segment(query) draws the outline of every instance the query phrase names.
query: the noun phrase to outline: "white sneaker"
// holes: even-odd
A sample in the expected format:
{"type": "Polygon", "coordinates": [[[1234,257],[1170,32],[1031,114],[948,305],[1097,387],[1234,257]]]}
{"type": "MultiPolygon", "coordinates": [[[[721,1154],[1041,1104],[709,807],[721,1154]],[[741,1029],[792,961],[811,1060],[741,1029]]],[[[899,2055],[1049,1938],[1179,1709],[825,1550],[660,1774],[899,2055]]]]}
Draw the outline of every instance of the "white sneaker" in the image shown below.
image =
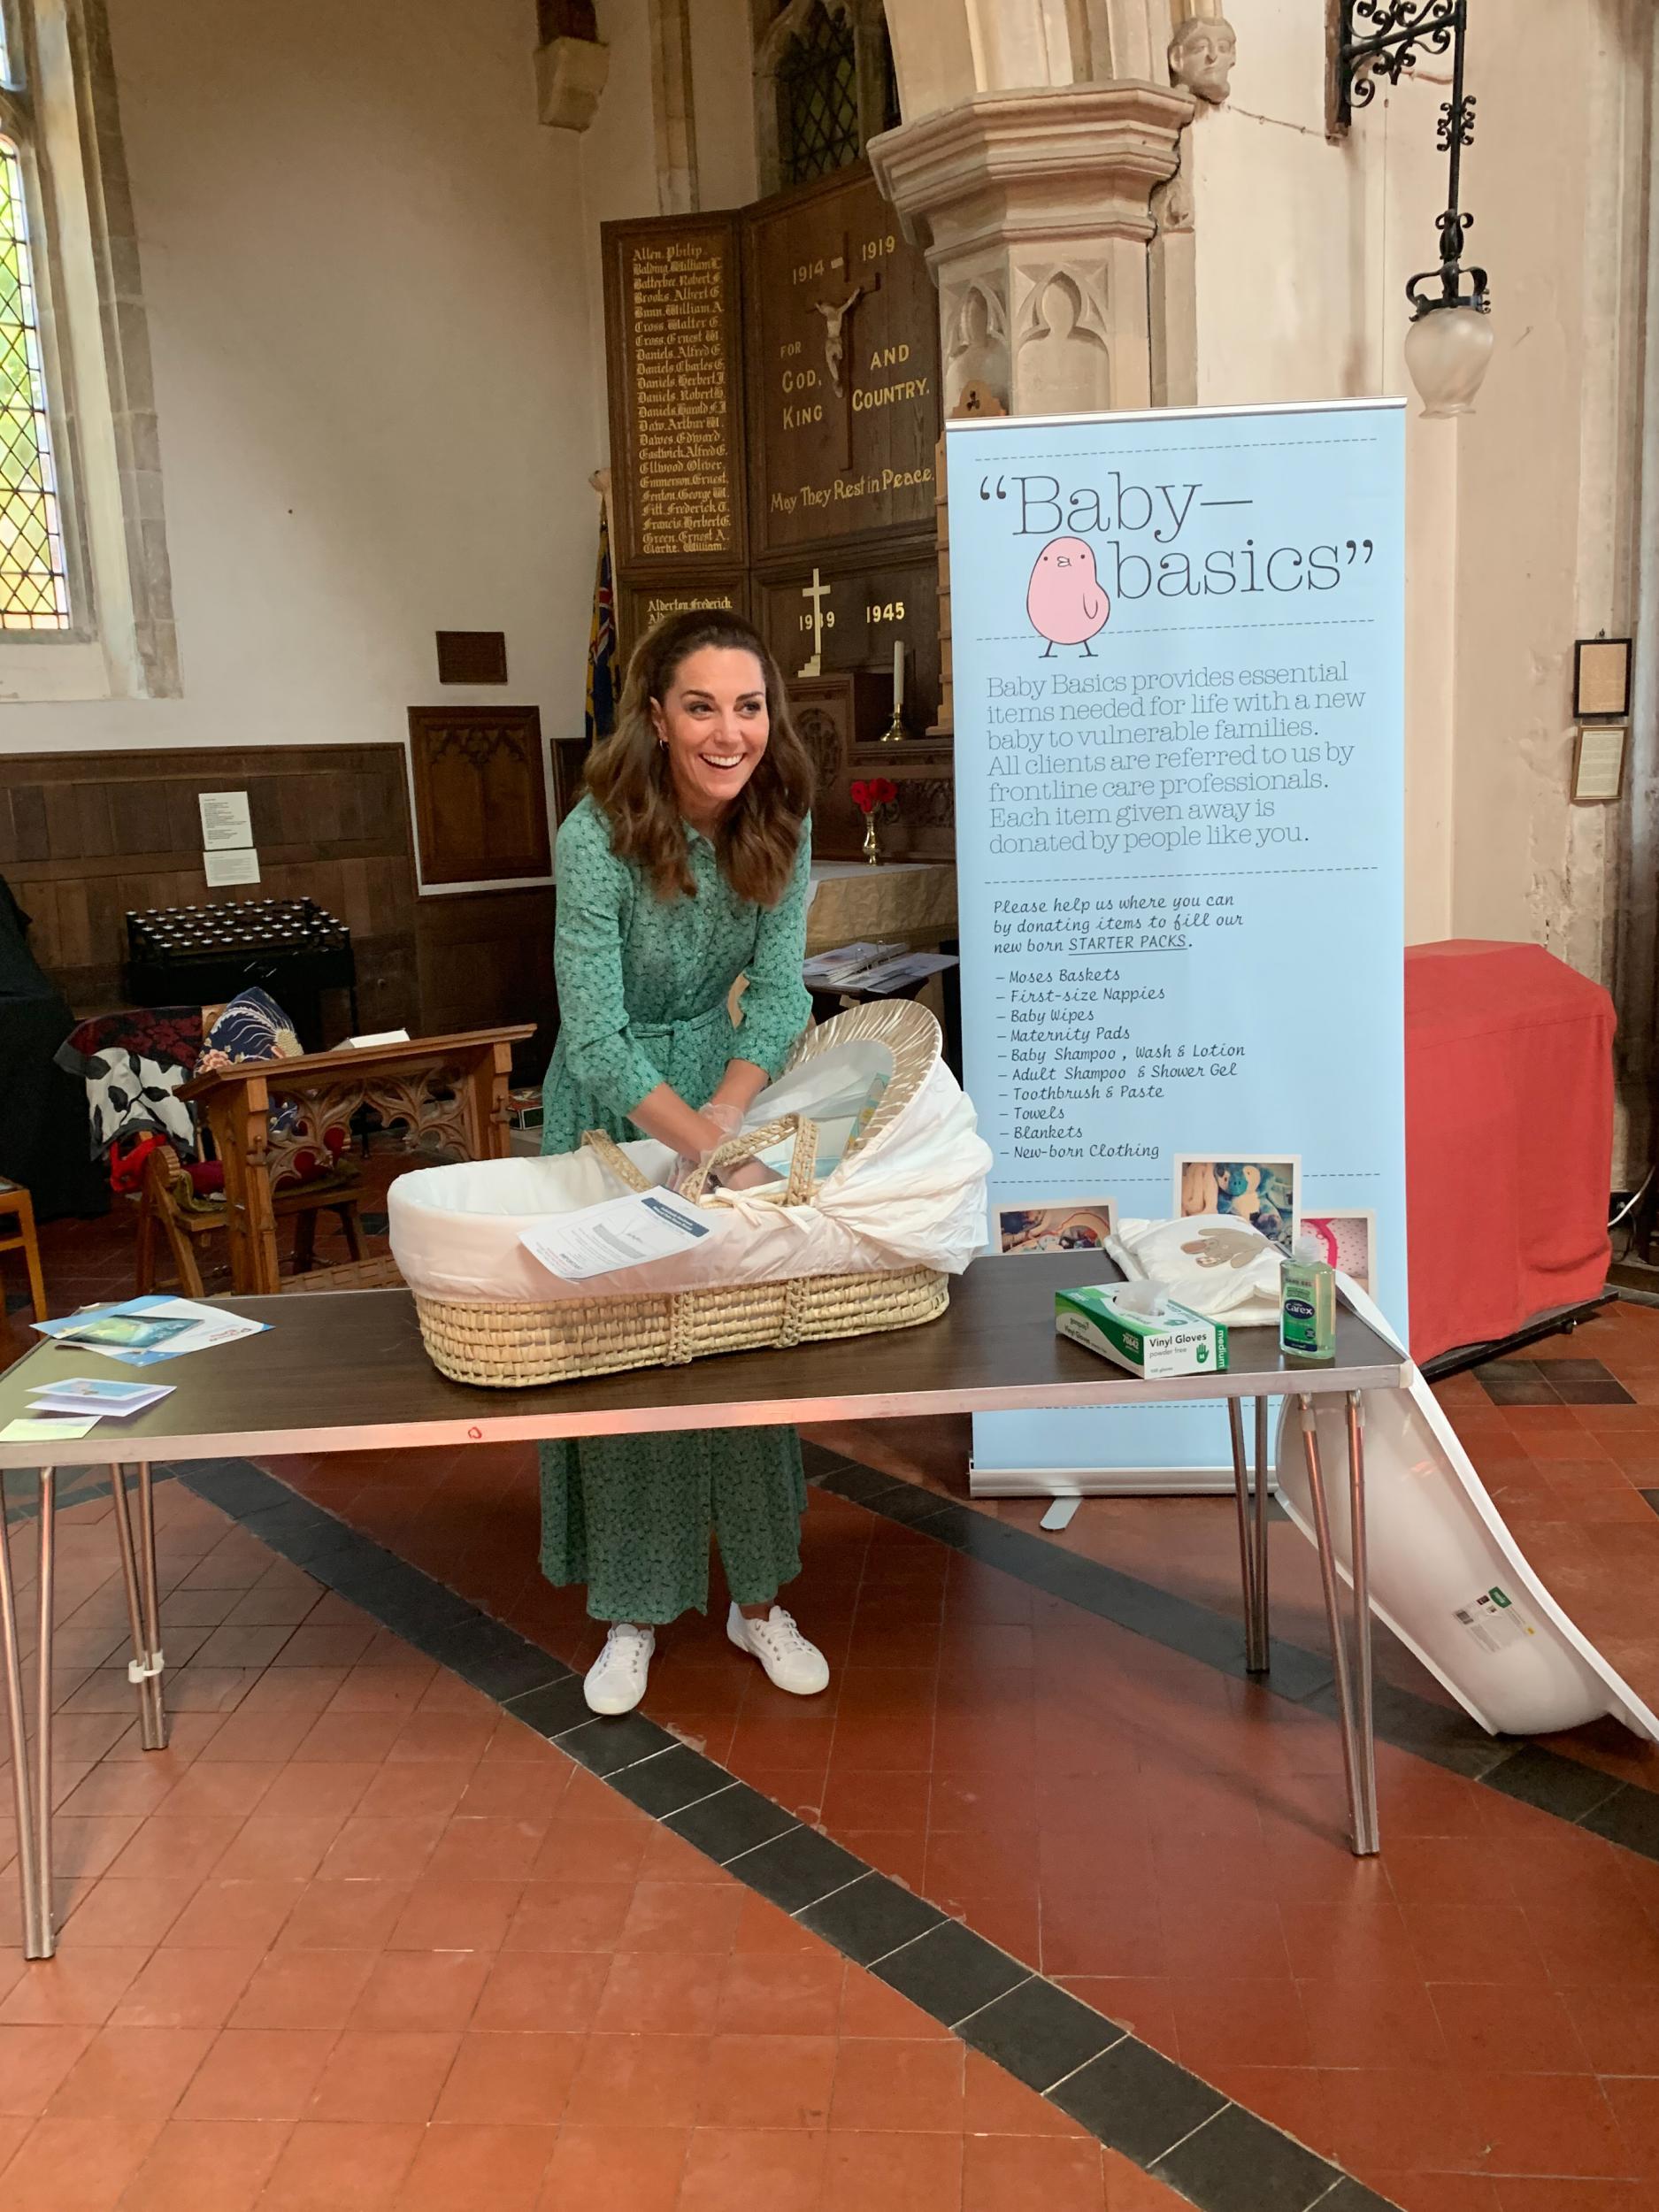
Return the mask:
{"type": "Polygon", "coordinates": [[[610,1628],[605,1645],[583,1680],[586,1702],[595,1714],[615,1717],[634,1709],[644,1695],[655,1640],[652,1628],[618,1623],[610,1628]]]}
{"type": "Polygon", "coordinates": [[[795,1695],[809,1696],[821,1692],[828,1686],[830,1671],[822,1653],[801,1634],[791,1614],[775,1603],[765,1621],[750,1620],[733,1601],[729,1609],[726,1632],[731,1643],[757,1657],[773,1685],[795,1695]]]}

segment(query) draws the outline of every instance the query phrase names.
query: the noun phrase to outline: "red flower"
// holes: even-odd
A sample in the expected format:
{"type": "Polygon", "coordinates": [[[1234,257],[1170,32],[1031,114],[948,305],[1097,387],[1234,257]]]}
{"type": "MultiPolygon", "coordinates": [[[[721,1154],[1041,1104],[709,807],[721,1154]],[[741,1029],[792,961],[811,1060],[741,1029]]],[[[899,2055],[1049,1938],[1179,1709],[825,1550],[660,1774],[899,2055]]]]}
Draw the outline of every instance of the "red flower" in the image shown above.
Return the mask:
{"type": "Polygon", "coordinates": [[[875,778],[867,780],[860,780],[852,781],[849,787],[851,796],[856,806],[867,816],[872,815],[878,809],[895,803],[898,795],[896,785],[887,778],[875,778]]]}

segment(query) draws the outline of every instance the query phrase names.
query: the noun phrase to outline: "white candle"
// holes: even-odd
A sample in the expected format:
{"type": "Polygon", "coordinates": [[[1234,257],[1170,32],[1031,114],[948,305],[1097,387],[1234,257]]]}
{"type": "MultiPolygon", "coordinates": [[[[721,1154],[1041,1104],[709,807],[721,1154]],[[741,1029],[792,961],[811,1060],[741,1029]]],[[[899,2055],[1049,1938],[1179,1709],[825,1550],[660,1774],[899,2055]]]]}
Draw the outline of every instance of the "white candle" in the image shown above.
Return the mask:
{"type": "Polygon", "coordinates": [[[893,703],[895,712],[902,710],[903,703],[903,668],[904,649],[902,640],[895,639],[894,648],[893,687],[893,703]]]}

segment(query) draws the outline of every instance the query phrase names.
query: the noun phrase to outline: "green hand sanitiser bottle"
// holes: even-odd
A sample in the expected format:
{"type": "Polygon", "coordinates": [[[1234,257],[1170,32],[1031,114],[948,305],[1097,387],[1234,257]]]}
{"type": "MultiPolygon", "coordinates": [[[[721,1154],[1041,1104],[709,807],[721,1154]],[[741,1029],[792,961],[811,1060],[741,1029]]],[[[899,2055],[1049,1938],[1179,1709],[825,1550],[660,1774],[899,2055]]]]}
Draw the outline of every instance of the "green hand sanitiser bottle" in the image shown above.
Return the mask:
{"type": "Polygon", "coordinates": [[[1281,1261],[1280,1352],[1287,1362],[1307,1364],[1331,1364],[1335,1358],[1335,1272],[1323,1256],[1323,1248],[1316,1237],[1297,1237],[1292,1256],[1281,1261]]]}

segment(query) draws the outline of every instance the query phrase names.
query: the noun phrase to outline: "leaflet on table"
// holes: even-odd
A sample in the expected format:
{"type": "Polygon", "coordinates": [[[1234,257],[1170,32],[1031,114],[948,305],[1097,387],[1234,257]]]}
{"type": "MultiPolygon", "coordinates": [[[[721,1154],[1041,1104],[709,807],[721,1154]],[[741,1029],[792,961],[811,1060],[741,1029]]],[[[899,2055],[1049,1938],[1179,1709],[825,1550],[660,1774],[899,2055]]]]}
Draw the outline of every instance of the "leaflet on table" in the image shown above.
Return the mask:
{"type": "MultiPolygon", "coordinates": [[[[154,1294],[105,1306],[92,1308],[64,1318],[31,1325],[37,1332],[56,1340],[82,1343],[106,1357],[133,1367],[144,1367],[265,1331],[270,1325],[201,1303],[154,1294]],[[150,1335],[155,1323],[176,1323],[163,1342],[112,1343],[104,1340],[102,1333],[88,1336],[88,1328],[114,1319],[119,1324],[134,1316],[148,1325],[138,1334],[150,1335]]],[[[117,1329],[122,1335],[135,1333],[117,1329]]]]}
{"type": "Polygon", "coordinates": [[[809,983],[829,987],[842,985],[860,971],[872,963],[903,954],[907,950],[902,941],[859,941],[814,955],[803,962],[803,975],[809,983]]]}
{"type": "Polygon", "coordinates": [[[78,1378],[34,1386],[31,1392],[33,1414],[128,1417],[172,1394],[174,1386],[119,1383],[109,1379],[78,1378]]]}
{"type": "Polygon", "coordinates": [[[852,980],[849,987],[878,995],[888,994],[958,964],[958,956],[928,952],[907,952],[861,970],[852,980]]]}
{"type": "Polygon", "coordinates": [[[89,1417],[64,1419],[15,1418],[0,1429],[0,1441],[43,1442],[77,1440],[87,1435],[96,1424],[96,1416],[89,1417]]]}
{"type": "Polygon", "coordinates": [[[608,1201],[544,1220],[521,1233],[518,1242],[551,1272],[571,1281],[609,1273],[680,1254],[713,1232],[714,1224],[688,1202],[669,1191],[656,1190],[608,1201]]]}

